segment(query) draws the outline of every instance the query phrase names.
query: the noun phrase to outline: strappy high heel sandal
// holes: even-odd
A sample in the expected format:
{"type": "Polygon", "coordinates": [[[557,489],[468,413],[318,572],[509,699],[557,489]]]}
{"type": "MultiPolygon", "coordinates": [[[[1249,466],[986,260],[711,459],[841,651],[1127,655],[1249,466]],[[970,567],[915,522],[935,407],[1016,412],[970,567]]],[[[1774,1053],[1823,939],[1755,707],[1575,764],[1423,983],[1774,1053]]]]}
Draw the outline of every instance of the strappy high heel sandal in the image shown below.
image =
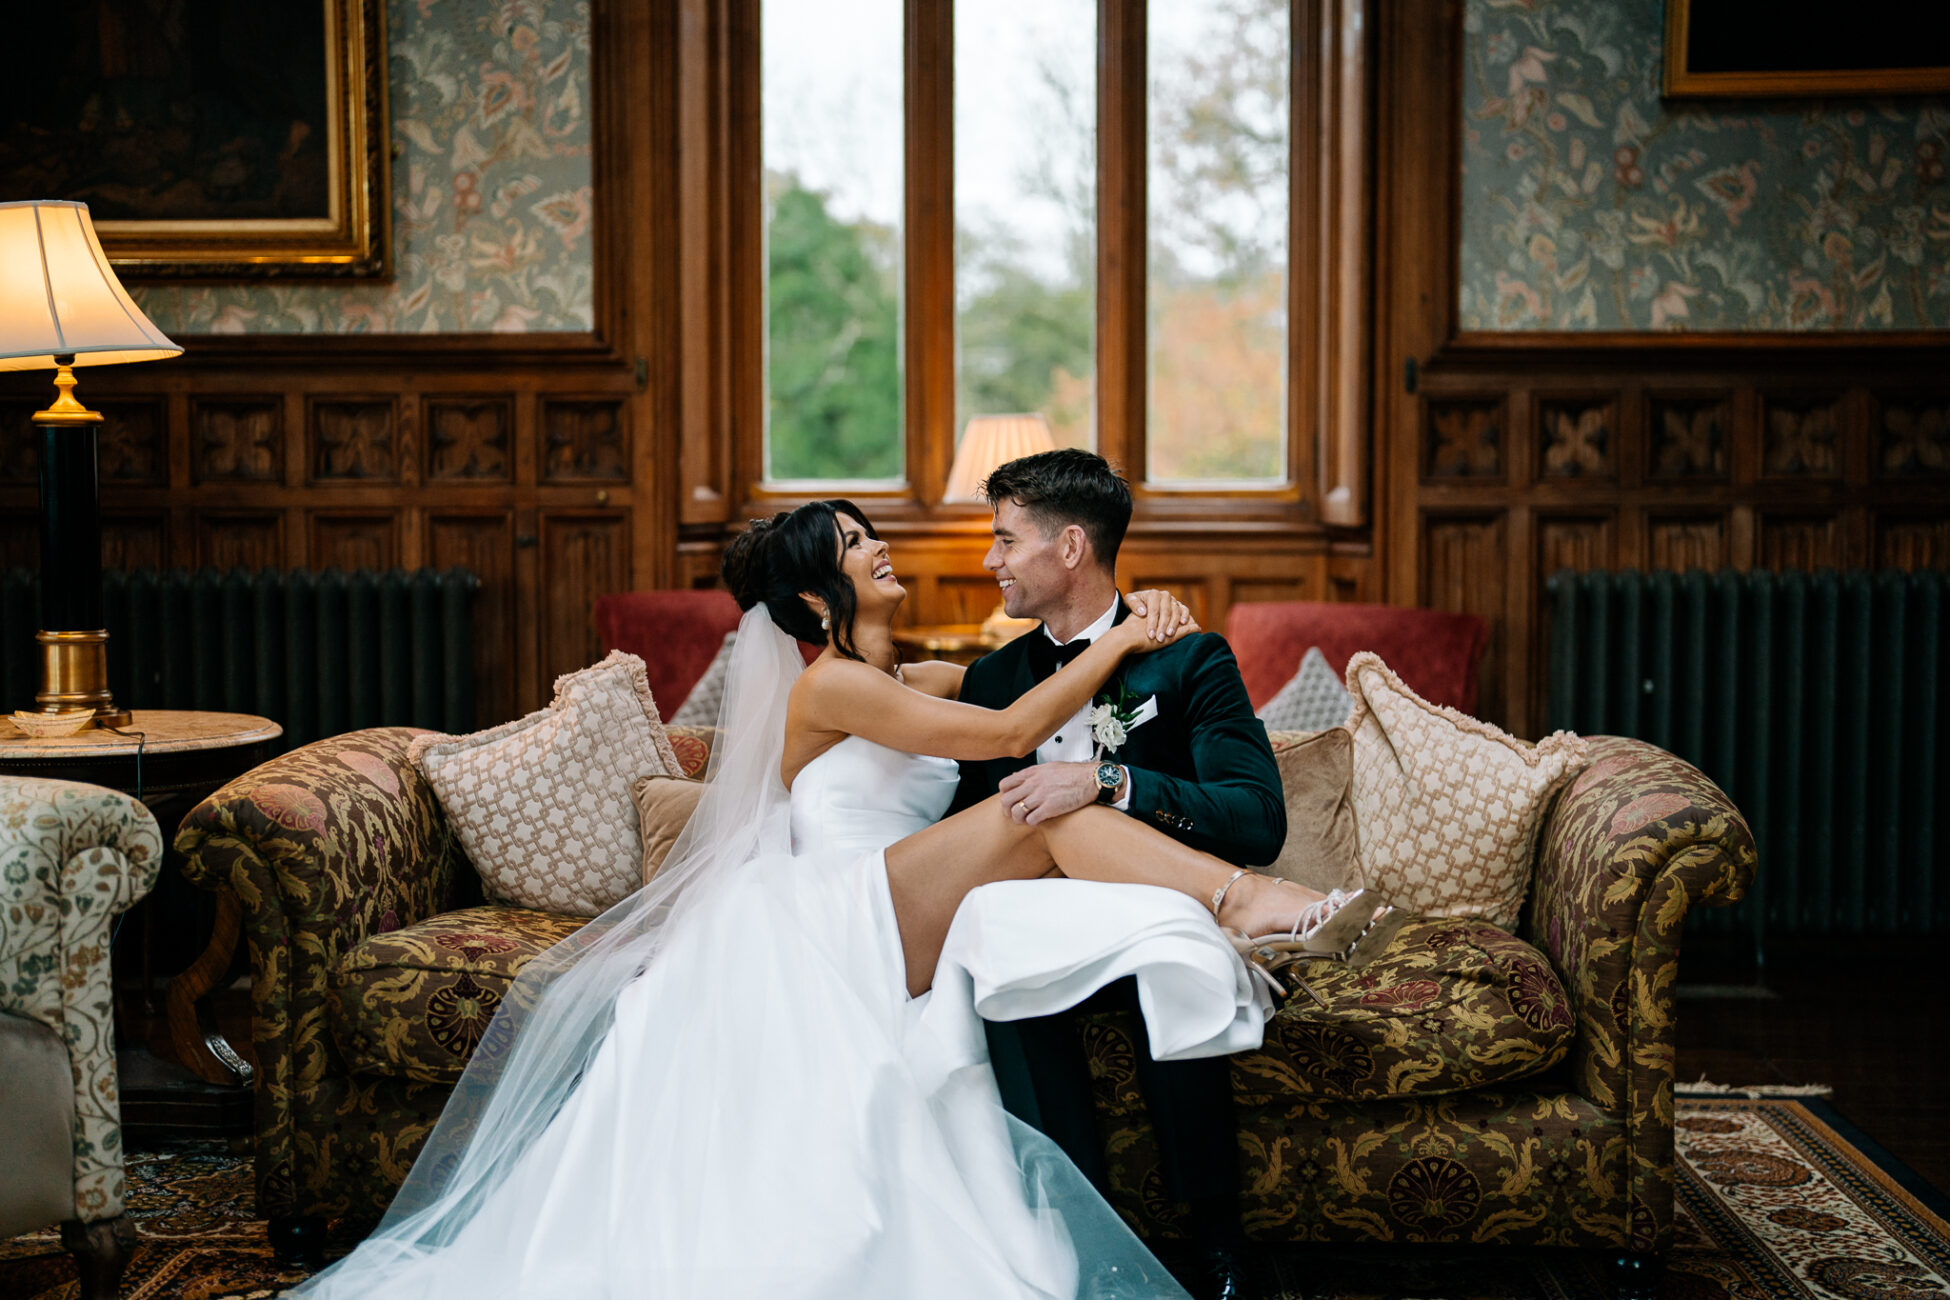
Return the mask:
{"type": "MultiPolygon", "coordinates": [[[[1372,910],[1359,904],[1366,890],[1345,893],[1337,889],[1303,910],[1290,931],[1251,937],[1229,927],[1221,927],[1250,970],[1279,996],[1288,992],[1277,976],[1302,962],[1316,960],[1340,961],[1353,966],[1365,965],[1383,950],[1407,918],[1399,910],[1387,905],[1372,910]]],[[[1216,920],[1227,891],[1248,871],[1239,868],[1214,894],[1209,904],[1216,920]]],[[[1325,1009],[1327,1004],[1311,986],[1290,973],[1287,977],[1325,1009]]]]}

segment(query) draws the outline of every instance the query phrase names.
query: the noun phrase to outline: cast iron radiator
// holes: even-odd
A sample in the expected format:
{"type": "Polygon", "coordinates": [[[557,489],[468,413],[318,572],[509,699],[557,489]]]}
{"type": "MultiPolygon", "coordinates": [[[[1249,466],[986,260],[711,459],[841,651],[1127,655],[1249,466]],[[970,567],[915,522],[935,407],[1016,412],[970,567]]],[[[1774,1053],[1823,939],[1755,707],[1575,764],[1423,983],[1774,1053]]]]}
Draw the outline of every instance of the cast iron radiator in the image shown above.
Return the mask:
{"type": "Polygon", "coordinates": [[[1893,571],[1580,573],[1565,570],[1550,578],[1549,727],[1638,737],[1675,752],[1701,768],[1733,798],[1755,831],[1760,857],[1755,889],[1733,909],[1704,909],[1688,919],[1688,929],[1773,935],[1950,933],[1950,837],[1943,810],[1950,788],[1950,719],[1944,684],[1950,657],[1950,573],[1893,571]]]}
{"type": "MultiPolygon", "coordinates": [[[[118,704],[133,708],[194,709],[258,714],[283,724],[282,752],[314,740],[369,726],[404,724],[463,734],[474,729],[475,703],[473,612],[480,580],[467,570],[258,571],[203,569],[104,573],[110,687],[118,704]]],[[[38,573],[15,569],[0,576],[0,681],[5,711],[32,705],[38,674],[38,573]]]]}

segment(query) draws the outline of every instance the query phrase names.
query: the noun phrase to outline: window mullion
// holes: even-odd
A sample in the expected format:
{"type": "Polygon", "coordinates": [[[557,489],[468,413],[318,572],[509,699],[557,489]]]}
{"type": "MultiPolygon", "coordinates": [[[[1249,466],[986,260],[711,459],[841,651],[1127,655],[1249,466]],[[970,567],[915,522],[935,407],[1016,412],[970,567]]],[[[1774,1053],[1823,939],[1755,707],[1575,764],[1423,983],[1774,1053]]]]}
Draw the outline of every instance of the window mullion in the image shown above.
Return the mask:
{"type": "Polygon", "coordinates": [[[908,478],[914,498],[925,506],[939,502],[944,489],[954,443],[955,378],[954,263],[954,157],[953,4],[948,0],[907,0],[905,11],[905,242],[904,313],[905,379],[904,405],[908,478]]]}
{"type": "Polygon", "coordinates": [[[1145,330],[1146,210],[1146,8],[1144,0],[1099,0],[1098,199],[1097,446],[1137,486],[1145,481],[1146,334],[1145,330]]]}

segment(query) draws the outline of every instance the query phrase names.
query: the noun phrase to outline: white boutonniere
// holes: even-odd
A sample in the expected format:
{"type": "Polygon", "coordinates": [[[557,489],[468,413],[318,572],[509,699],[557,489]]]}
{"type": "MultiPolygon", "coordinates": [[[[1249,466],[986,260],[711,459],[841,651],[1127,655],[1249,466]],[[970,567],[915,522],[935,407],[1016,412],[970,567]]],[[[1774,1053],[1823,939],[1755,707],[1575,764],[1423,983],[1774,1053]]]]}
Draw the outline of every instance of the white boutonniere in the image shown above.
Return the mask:
{"type": "Polygon", "coordinates": [[[1115,698],[1106,692],[1095,699],[1087,715],[1087,720],[1096,744],[1095,759],[1101,760],[1106,754],[1115,752],[1125,744],[1132,730],[1157,716],[1158,708],[1155,694],[1138,704],[1120,682],[1115,698]]]}

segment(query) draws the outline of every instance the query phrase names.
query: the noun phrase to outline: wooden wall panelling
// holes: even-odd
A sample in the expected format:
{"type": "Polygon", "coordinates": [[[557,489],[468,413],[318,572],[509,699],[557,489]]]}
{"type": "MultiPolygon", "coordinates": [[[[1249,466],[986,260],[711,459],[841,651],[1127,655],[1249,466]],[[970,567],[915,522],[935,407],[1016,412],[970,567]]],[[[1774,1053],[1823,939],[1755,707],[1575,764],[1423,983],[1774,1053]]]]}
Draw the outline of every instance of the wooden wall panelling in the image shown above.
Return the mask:
{"type": "Polygon", "coordinates": [[[512,395],[439,394],[426,396],[422,401],[425,457],[422,481],[432,484],[483,484],[513,482],[514,399],[512,395]]]}
{"type": "Polygon", "coordinates": [[[403,432],[400,416],[400,401],[395,395],[357,396],[335,394],[305,398],[306,466],[310,483],[384,484],[401,482],[403,432]]]}
{"type": "Polygon", "coordinates": [[[1481,665],[1478,712],[1492,720],[1503,716],[1508,685],[1505,679],[1507,594],[1510,590],[1510,519],[1500,511],[1461,514],[1433,513],[1422,519],[1421,554],[1418,567],[1422,582],[1419,605],[1429,608],[1478,614],[1489,622],[1490,634],[1481,665]]]}
{"type": "Polygon", "coordinates": [[[548,681],[597,661],[603,652],[592,619],[594,600],[598,595],[629,590],[630,537],[628,517],[620,512],[542,511],[539,517],[539,583],[537,603],[541,676],[548,681]]]}
{"type": "Polygon", "coordinates": [[[152,510],[142,512],[104,513],[102,524],[102,562],[105,569],[165,568],[170,562],[168,511],[152,510]]]}
{"type": "Polygon", "coordinates": [[[1940,512],[1935,515],[1889,515],[1879,520],[1875,554],[1877,565],[1908,570],[1950,568],[1950,516],[1940,512]]]}
{"type": "Polygon", "coordinates": [[[237,512],[212,510],[200,512],[195,516],[195,565],[199,567],[234,568],[284,568],[286,515],[277,511],[237,512]]]}
{"type": "Polygon", "coordinates": [[[515,536],[512,512],[505,509],[471,513],[430,511],[426,523],[426,560],[434,569],[465,568],[482,580],[475,613],[476,718],[483,722],[512,718],[522,711],[516,697],[516,640],[515,536]]]}
{"type": "Polygon", "coordinates": [[[264,394],[245,396],[194,396],[189,404],[192,481],[198,484],[218,483],[281,484],[284,479],[285,444],[284,431],[284,400],[280,394],[264,394]]]}
{"type": "Polygon", "coordinates": [[[314,569],[336,568],[348,572],[363,568],[376,570],[398,566],[401,562],[401,517],[396,511],[361,513],[313,512],[309,519],[307,567],[314,569]]]}

